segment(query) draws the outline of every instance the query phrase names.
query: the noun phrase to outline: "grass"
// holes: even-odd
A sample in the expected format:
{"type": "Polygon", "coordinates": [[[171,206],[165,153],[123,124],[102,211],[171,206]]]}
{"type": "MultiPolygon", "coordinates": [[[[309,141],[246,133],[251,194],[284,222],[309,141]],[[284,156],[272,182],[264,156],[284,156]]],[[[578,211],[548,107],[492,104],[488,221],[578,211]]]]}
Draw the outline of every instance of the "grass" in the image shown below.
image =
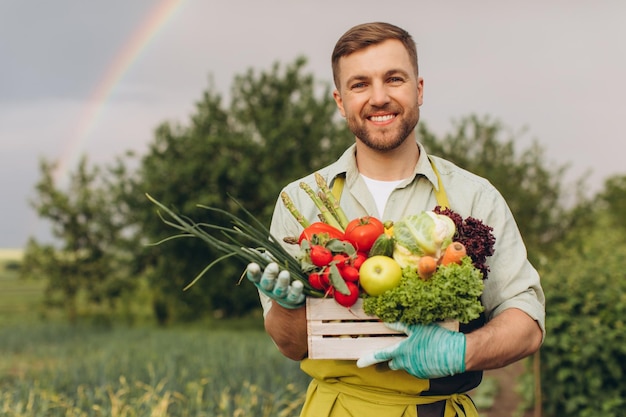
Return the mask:
{"type": "Polygon", "coordinates": [[[19,267],[22,257],[22,249],[0,249],[0,325],[27,320],[28,321],[36,319],[41,309],[45,284],[43,280],[19,280],[19,267]]]}
{"type": "MultiPolygon", "coordinates": [[[[152,326],[134,327],[118,324],[111,327],[82,324],[71,326],[57,320],[45,321],[41,303],[45,281],[20,281],[16,266],[21,260],[21,252],[0,250],[0,416],[15,417],[101,417],[151,417],[266,416],[289,417],[299,415],[309,377],[299,370],[299,363],[283,358],[259,324],[253,325],[248,321],[227,322],[221,321],[202,326],[163,328],[152,326]]],[[[479,389],[475,393],[479,400],[488,401],[479,389]]]]}
{"type": "Polygon", "coordinates": [[[166,416],[297,416],[303,401],[303,394],[310,379],[300,371],[298,363],[287,360],[278,351],[259,325],[253,326],[248,322],[220,322],[210,326],[196,326],[169,328],[124,326],[102,327],[83,324],[72,326],[56,320],[43,321],[42,303],[45,281],[21,281],[18,276],[21,251],[0,249],[0,416],[14,417],[99,416],[147,417],[166,416]]]}
{"type": "Polygon", "coordinates": [[[267,336],[260,330],[233,331],[196,328],[116,328],[107,330],[87,327],[40,323],[28,326],[7,326],[0,330],[0,416],[152,416],[157,415],[180,416],[231,416],[235,415],[278,416],[297,416],[308,379],[299,369],[298,364],[287,360],[279,354],[267,336]]]}

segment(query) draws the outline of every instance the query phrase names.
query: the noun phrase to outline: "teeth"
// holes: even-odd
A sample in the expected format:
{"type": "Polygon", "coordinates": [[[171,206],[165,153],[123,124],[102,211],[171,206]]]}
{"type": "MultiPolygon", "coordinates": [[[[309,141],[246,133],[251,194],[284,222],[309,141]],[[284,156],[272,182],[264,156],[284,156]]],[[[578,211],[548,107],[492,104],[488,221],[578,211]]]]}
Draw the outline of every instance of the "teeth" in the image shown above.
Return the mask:
{"type": "Polygon", "coordinates": [[[370,119],[375,122],[382,122],[390,120],[396,116],[393,115],[386,115],[382,116],[372,116],[370,119]]]}

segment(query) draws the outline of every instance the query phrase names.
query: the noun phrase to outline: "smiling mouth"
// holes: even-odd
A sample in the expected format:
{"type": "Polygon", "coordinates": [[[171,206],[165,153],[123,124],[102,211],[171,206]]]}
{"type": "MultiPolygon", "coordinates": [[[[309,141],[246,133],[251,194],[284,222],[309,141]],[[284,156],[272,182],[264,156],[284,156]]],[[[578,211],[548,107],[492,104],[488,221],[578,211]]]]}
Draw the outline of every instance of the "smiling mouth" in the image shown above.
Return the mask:
{"type": "Polygon", "coordinates": [[[378,123],[382,123],[387,122],[395,118],[397,116],[394,114],[385,114],[387,115],[370,116],[368,119],[373,122],[378,123]]]}

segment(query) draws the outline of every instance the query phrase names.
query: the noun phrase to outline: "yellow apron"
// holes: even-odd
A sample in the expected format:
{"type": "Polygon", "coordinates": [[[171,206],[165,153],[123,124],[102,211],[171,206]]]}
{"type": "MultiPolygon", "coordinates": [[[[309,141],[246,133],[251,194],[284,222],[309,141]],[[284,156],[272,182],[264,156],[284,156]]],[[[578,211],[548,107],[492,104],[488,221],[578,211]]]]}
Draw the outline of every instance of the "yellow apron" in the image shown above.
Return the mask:
{"type": "MultiPolygon", "coordinates": [[[[417,406],[446,400],[444,417],[478,417],[478,413],[471,399],[465,394],[458,394],[431,396],[420,396],[421,393],[429,390],[430,384],[429,380],[416,378],[403,371],[391,371],[385,363],[365,368],[358,368],[355,361],[303,359],[301,363],[301,369],[313,378],[306,393],[306,400],[300,415],[306,417],[417,417],[417,406]]],[[[431,162],[438,179],[438,189],[434,192],[438,203],[443,209],[450,206],[438,172],[431,162]]],[[[333,185],[333,193],[338,201],[341,195],[345,178],[337,177],[333,185]]]]}
{"type": "Polygon", "coordinates": [[[478,417],[478,413],[471,399],[465,394],[458,394],[431,396],[420,396],[421,392],[429,390],[429,380],[418,379],[403,371],[392,371],[384,364],[357,369],[355,361],[336,360],[304,359],[301,363],[301,369],[313,378],[307,390],[305,403],[299,417],[417,417],[417,406],[446,400],[444,417],[478,417]],[[387,387],[381,390],[381,386],[387,387]]]}

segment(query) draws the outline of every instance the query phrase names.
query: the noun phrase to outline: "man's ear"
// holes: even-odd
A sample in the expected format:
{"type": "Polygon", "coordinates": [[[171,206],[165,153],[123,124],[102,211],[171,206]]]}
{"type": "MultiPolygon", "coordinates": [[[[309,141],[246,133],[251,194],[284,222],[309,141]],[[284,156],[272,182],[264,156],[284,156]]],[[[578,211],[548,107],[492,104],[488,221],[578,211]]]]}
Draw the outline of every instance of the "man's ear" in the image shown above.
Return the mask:
{"type": "Polygon", "coordinates": [[[423,102],[424,81],[422,77],[418,77],[417,88],[418,86],[418,104],[420,107],[423,103],[423,102]]]}
{"type": "Polygon", "coordinates": [[[342,117],[346,117],[345,111],[343,105],[343,101],[339,92],[336,88],[333,92],[333,97],[339,110],[342,117]]]}

